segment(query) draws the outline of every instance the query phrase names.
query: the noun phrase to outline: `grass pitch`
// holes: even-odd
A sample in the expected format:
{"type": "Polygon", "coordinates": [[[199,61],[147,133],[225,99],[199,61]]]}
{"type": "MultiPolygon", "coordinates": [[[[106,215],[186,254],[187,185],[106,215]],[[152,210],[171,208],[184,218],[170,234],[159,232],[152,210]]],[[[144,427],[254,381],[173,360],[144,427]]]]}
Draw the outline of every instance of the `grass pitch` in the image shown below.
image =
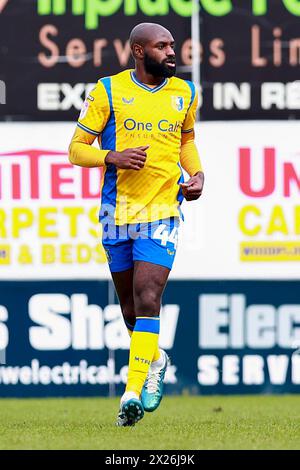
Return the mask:
{"type": "Polygon", "coordinates": [[[156,412],[145,414],[145,418],[133,428],[118,428],[114,426],[119,400],[115,398],[53,399],[0,399],[0,449],[90,449],[121,450],[144,449],[156,450],[233,449],[300,449],[300,396],[286,396],[277,396],[193,397],[189,396],[171,397],[164,397],[160,407],[156,412]]]}

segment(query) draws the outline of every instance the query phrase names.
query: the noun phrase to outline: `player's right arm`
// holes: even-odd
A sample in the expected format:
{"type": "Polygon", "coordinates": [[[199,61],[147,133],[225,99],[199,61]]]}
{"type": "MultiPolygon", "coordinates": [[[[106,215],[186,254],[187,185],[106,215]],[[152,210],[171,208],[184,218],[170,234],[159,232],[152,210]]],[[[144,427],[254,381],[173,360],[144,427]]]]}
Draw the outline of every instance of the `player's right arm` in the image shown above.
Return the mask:
{"type": "Polygon", "coordinates": [[[110,115],[110,106],[106,90],[100,80],[94,90],[90,93],[85,101],[78,121],[78,125],[70,143],[69,150],[69,159],[72,164],[84,167],[98,167],[113,164],[119,168],[126,169],[140,170],[145,165],[147,146],[126,149],[120,152],[114,151],[107,149],[99,149],[92,146],[96,138],[99,138],[109,119],[110,115]]]}

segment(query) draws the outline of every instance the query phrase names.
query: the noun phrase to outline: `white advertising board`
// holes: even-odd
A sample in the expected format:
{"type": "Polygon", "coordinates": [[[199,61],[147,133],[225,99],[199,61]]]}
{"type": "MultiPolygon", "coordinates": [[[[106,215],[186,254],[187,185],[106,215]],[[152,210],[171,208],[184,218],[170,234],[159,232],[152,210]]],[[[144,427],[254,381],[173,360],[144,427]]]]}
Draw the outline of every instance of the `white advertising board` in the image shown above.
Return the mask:
{"type": "MultiPolygon", "coordinates": [[[[300,148],[298,142],[300,124],[296,122],[210,122],[197,124],[196,139],[205,172],[205,187],[200,201],[184,202],[182,207],[186,222],[182,223],[178,251],[171,277],[180,279],[232,279],[236,278],[253,279],[299,278],[300,242],[300,148]]],[[[67,156],[67,149],[76,124],[70,123],[1,123],[0,130],[0,279],[104,279],[110,277],[105,255],[100,242],[101,234],[98,216],[101,195],[99,190],[102,172],[98,169],[84,169],[70,165],[67,156]]]]}
{"type": "Polygon", "coordinates": [[[76,124],[58,123],[28,123],[24,124],[0,124],[1,141],[0,156],[1,177],[0,238],[0,275],[2,279],[19,278],[17,279],[76,278],[104,277],[108,275],[105,253],[100,243],[100,227],[98,221],[100,194],[100,187],[102,172],[98,169],[84,169],[71,165],[68,160],[67,151],[76,124]]]}
{"type": "Polygon", "coordinates": [[[200,201],[185,204],[186,220],[185,233],[189,232],[189,226],[197,223],[196,232],[200,241],[197,246],[197,236],[191,244],[180,243],[176,268],[176,276],[181,272],[192,278],[207,278],[228,279],[233,278],[256,279],[296,279],[300,277],[300,147],[299,143],[300,125],[297,121],[256,122],[201,123],[197,131],[197,144],[203,163],[206,178],[204,191],[200,201]]]}

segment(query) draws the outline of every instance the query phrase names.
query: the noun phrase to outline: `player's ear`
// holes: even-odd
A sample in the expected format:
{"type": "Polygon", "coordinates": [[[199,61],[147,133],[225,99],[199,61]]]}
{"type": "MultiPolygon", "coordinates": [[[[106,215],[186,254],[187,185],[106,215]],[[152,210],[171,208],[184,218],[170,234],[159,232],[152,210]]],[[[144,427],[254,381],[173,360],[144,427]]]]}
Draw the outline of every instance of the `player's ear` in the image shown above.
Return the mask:
{"type": "Polygon", "coordinates": [[[142,59],[144,56],[144,50],[143,46],[142,46],[138,44],[133,44],[132,49],[133,56],[137,59],[142,59]]]}

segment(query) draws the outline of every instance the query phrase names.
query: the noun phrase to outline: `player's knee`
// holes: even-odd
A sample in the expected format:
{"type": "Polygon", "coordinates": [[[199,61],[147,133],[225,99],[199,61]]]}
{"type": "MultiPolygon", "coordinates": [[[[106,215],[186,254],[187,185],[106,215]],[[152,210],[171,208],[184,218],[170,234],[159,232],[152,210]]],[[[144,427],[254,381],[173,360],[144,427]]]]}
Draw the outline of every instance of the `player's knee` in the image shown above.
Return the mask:
{"type": "Polygon", "coordinates": [[[161,300],[159,295],[152,289],[144,289],[136,293],[135,306],[136,311],[136,315],[153,316],[158,315],[160,308],[160,302],[161,300]]]}

